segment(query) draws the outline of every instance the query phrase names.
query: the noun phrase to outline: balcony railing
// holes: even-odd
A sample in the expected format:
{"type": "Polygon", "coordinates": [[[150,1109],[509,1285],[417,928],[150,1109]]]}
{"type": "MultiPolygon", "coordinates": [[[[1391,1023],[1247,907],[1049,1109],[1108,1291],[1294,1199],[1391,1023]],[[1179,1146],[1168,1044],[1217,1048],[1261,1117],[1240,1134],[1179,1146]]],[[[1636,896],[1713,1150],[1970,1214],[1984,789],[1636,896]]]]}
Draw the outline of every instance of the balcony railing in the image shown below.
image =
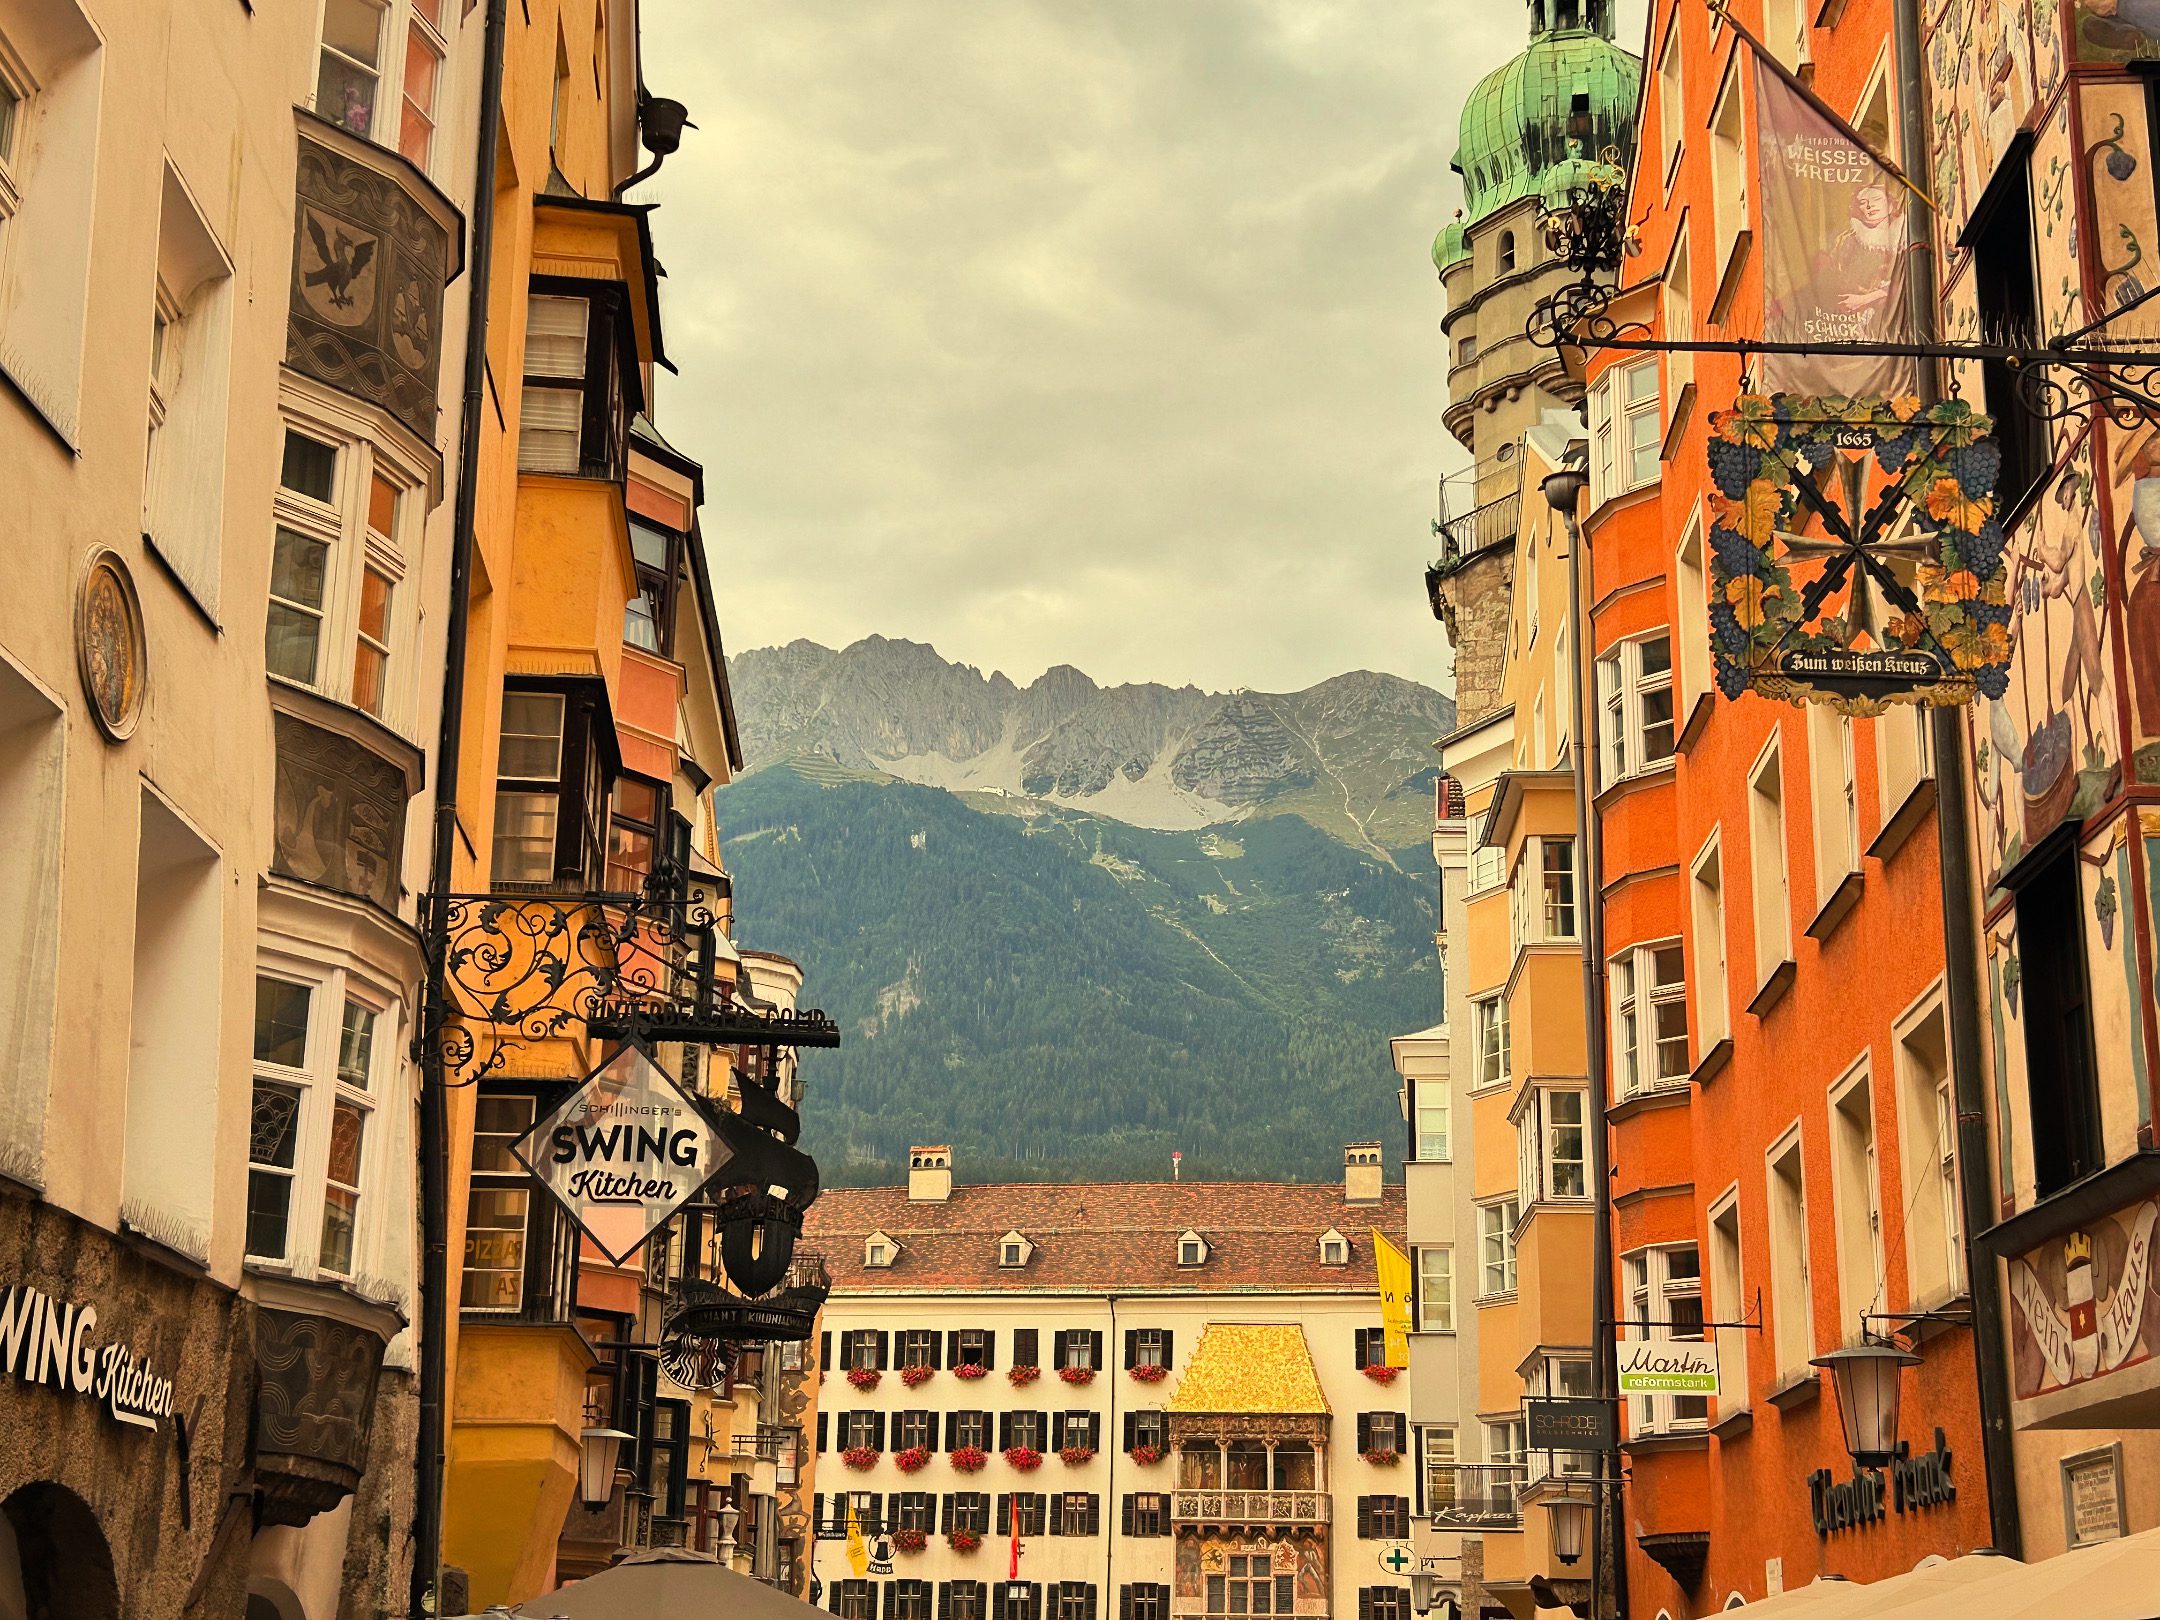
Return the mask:
{"type": "Polygon", "coordinates": [[[1519,1527],[1522,1521],[1520,1497],[1527,1482],[1527,1470],[1519,1464],[1476,1464],[1435,1468],[1428,1477],[1428,1501],[1435,1529],[1486,1529],[1519,1527]]]}
{"type": "Polygon", "coordinates": [[[1272,1525],[1282,1524],[1317,1525],[1330,1522],[1330,1499],[1326,1493],[1310,1491],[1224,1490],[1180,1490],[1173,1492],[1172,1519],[1221,1524],[1272,1525]]]}
{"type": "Polygon", "coordinates": [[[1440,558],[1432,565],[1435,571],[1445,572],[1473,554],[1490,546],[1513,541],[1518,531],[1521,494],[1517,489],[1437,525],[1441,546],[1440,558]]]}

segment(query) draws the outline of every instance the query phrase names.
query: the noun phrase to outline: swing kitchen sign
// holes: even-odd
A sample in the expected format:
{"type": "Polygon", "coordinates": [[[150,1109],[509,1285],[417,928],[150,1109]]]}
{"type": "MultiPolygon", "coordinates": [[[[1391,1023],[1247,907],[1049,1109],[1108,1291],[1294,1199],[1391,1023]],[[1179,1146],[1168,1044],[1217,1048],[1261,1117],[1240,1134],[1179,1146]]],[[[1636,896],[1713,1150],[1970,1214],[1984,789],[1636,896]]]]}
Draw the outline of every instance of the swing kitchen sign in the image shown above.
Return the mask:
{"type": "Polygon", "coordinates": [[[572,1219],[614,1264],[623,1264],[660,1227],[730,1163],[734,1155],[699,1107],[641,1044],[627,1044],[511,1148],[513,1153],[564,1207],[572,1219]]]}

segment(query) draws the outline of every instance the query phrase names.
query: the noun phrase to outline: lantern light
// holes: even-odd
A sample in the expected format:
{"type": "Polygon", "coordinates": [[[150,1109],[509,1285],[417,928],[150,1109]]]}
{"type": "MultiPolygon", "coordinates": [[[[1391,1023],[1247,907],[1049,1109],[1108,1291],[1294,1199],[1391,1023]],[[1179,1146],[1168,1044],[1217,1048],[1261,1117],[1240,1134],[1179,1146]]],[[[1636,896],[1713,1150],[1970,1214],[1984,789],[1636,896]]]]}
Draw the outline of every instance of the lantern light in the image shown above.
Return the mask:
{"type": "Polygon", "coordinates": [[[1551,1498],[1544,1504],[1550,1515],[1551,1540],[1554,1553],[1563,1565],[1573,1565],[1582,1557],[1592,1503],[1583,1497],[1564,1496],[1551,1498]]]}
{"type": "Polygon", "coordinates": [[[1920,1358],[1890,1343],[1870,1340],[1813,1358],[1812,1365],[1830,1370],[1848,1452],[1857,1467],[1885,1467],[1897,1455],[1901,1374],[1904,1367],[1918,1364],[1920,1358]]]}
{"type": "Polygon", "coordinates": [[[622,1443],[635,1438],[624,1431],[610,1427],[585,1427],[581,1433],[580,1470],[580,1500],[588,1510],[597,1511],[605,1507],[613,1496],[622,1443]]]}

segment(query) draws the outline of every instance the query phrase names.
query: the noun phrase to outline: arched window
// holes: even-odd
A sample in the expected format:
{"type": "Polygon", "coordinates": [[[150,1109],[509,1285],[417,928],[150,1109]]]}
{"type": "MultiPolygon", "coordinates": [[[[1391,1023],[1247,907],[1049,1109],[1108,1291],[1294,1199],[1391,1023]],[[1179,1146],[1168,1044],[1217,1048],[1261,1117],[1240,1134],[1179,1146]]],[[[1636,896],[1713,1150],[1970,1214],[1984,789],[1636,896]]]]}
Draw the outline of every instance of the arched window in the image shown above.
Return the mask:
{"type": "Polygon", "coordinates": [[[109,1620],[120,1613],[117,1585],[110,1549],[96,1518],[84,1500],[67,1488],[47,1480],[21,1486],[0,1505],[0,1614],[40,1614],[54,1620],[109,1620]],[[28,1601],[33,1592],[41,1599],[36,1609],[28,1601]]]}
{"type": "Polygon", "coordinates": [[[1517,258],[1516,239],[1513,231],[1503,231],[1498,242],[1498,268],[1503,271],[1515,268],[1517,258]]]}

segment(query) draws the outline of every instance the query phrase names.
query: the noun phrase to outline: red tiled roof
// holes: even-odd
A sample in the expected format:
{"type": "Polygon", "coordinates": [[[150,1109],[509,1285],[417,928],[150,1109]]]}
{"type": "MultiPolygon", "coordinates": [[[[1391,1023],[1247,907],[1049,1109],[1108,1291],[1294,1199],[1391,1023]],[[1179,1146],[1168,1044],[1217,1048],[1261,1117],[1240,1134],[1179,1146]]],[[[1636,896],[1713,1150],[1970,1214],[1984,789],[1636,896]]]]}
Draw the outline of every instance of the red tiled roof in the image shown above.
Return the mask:
{"type": "Polygon", "coordinates": [[[910,1202],[904,1187],[825,1190],[807,1213],[802,1246],[824,1254],[836,1290],[1073,1291],[1177,1290],[1198,1292],[1359,1291],[1375,1286],[1370,1232],[1376,1226],[1398,1245],[1405,1243],[1404,1189],[1388,1185],[1378,1203],[1349,1203],[1340,1184],[1194,1182],[956,1186],[946,1202],[910,1202]],[[865,1267],[864,1240],[880,1231],[900,1245],[891,1267],[865,1267]],[[1035,1245],[1026,1266],[1001,1267],[999,1239],[1015,1230],[1035,1245]],[[1207,1240],[1209,1258],[1197,1268],[1177,1264],[1178,1237],[1189,1228],[1207,1240]],[[1332,1228],[1350,1243],[1349,1266],[1322,1265],[1318,1240],[1332,1228]]]}

